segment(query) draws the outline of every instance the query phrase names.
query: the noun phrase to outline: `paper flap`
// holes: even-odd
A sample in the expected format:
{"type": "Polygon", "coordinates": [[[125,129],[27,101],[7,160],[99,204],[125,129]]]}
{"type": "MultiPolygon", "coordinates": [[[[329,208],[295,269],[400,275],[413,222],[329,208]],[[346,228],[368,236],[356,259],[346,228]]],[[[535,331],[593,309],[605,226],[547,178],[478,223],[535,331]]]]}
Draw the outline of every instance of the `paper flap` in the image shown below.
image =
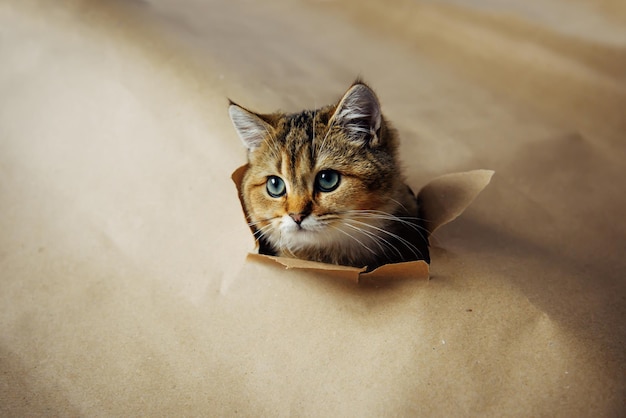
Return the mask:
{"type": "Polygon", "coordinates": [[[317,262],[285,257],[278,257],[253,253],[249,253],[246,259],[262,262],[270,262],[279,264],[288,269],[295,269],[315,271],[350,280],[350,281],[359,282],[359,275],[367,269],[365,267],[361,268],[347,266],[343,266],[317,262]]]}
{"type": "Polygon", "coordinates": [[[360,274],[360,279],[373,281],[384,280],[425,279],[429,279],[429,265],[424,260],[390,264],[388,264],[381,266],[370,272],[365,272],[360,274]]]}
{"type": "Polygon", "coordinates": [[[244,175],[248,168],[248,164],[247,164],[238,168],[231,174],[231,178],[235,184],[237,188],[237,189],[239,193],[241,189],[241,184],[243,180],[244,175]]]}
{"type": "Polygon", "coordinates": [[[422,188],[418,194],[418,201],[420,209],[420,217],[425,220],[425,226],[432,235],[438,228],[452,221],[462,214],[466,209],[489,183],[495,171],[483,169],[443,175],[434,179],[422,188]]]}

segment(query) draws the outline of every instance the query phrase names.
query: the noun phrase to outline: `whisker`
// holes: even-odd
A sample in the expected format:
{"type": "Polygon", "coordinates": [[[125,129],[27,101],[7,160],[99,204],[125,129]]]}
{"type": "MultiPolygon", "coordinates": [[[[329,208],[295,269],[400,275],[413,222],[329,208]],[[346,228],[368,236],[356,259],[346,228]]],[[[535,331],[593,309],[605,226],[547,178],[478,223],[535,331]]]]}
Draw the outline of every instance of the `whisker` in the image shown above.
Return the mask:
{"type": "Polygon", "coordinates": [[[319,151],[321,151],[322,150],[327,139],[331,131],[335,124],[335,119],[333,119],[329,125],[327,129],[327,131],[323,139],[321,146],[319,147],[319,151]]]}
{"type": "Polygon", "coordinates": [[[259,221],[249,222],[246,224],[249,226],[255,226],[261,223],[271,221],[280,217],[276,216],[274,217],[273,217],[257,220],[259,221]]]}
{"type": "Polygon", "coordinates": [[[270,148],[274,155],[276,157],[280,156],[280,145],[278,142],[277,138],[270,131],[265,125],[264,127],[264,131],[265,130],[267,135],[264,139],[264,142],[266,142],[270,148]],[[269,136],[269,141],[268,139],[269,136]]]}
{"type": "Polygon", "coordinates": [[[400,257],[402,256],[401,252],[394,245],[384,238],[370,231],[367,231],[354,225],[350,225],[349,223],[343,223],[347,226],[350,227],[359,232],[365,235],[370,238],[378,245],[384,255],[387,252],[380,242],[381,241],[390,249],[396,251],[400,257]]]}
{"type": "MultiPolygon", "coordinates": [[[[382,241],[387,247],[388,248],[394,251],[401,257],[402,257],[402,252],[392,243],[391,242],[380,235],[375,233],[371,231],[367,231],[363,228],[359,228],[361,230],[364,234],[368,234],[368,236],[377,241],[382,241]]],[[[363,225],[375,228],[371,225],[364,223],[362,223],[363,225]]],[[[353,228],[358,228],[358,227],[352,225],[353,228]]],[[[385,249],[382,253],[386,253],[385,249]]],[[[359,221],[354,221],[357,222],[359,221]]]]}
{"type": "Polygon", "coordinates": [[[315,159],[315,124],[316,110],[314,105],[312,124],[312,129],[311,127],[312,132],[311,151],[311,158],[314,159],[315,159]]]}
{"type": "Polygon", "coordinates": [[[272,225],[270,224],[268,224],[264,226],[257,229],[255,230],[258,231],[264,230],[271,227],[272,225]]]}
{"type": "Polygon", "coordinates": [[[420,218],[416,217],[400,217],[383,211],[373,210],[353,210],[349,211],[341,212],[355,218],[381,219],[400,223],[414,230],[419,233],[421,238],[426,241],[426,239],[429,235],[428,229],[423,226],[416,224],[415,221],[424,221],[420,218]]]}
{"type": "Polygon", "coordinates": [[[259,233],[254,235],[256,240],[260,240],[266,238],[267,236],[266,231],[259,233]]]}
{"type": "Polygon", "coordinates": [[[402,203],[395,199],[391,198],[390,199],[390,200],[396,203],[405,210],[405,212],[409,213],[409,211],[402,203]]]}
{"type": "Polygon", "coordinates": [[[391,221],[400,223],[405,226],[412,229],[418,233],[419,233],[422,239],[426,239],[425,235],[421,233],[424,232],[428,237],[428,230],[424,227],[413,222],[411,222],[410,218],[402,218],[393,216],[389,216],[370,214],[357,214],[352,216],[353,218],[370,219],[379,219],[391,221]]]}
{"type": "Polygon", "coordinates": [[[353,229],[358,233],[362,234],[369,238],[374,238],[374,242],[380,249],[383,253],[387,250],[381,245],[381,243],[376,240],[377,237],[372,233],[368,231],[363,230],[363,229],[353,225],[351,225],[348,223],[344,223],[344,225],[353,229]]]}
{"type": "Polygon", "coordinates": [[[407,240],[398,235],[386,230],[364,222],[359,221],[352,219],[347,219],[351,222],[354,222],[362,225],[366,227],[372,228],[378,231],[388,235],[397,240],[410,250],[416,258],[421,259],[423,258],[421,251],[413,244],[407,240]]]}
{"type": "Polygon", "coordinates": [[[271,225],[267,225],[255,231],[253,235],[254,235],[256,239],[264,238],[265,237],[267,232],[271,229],[271,225]]]}
{"type": "Polygon", "coordinates": [[[367,213],[384,215],[400,219],[412,219],[414,220],[427,221],[423,219],[418,217],[404,216],[398,216],[388,212],[377,210],[348,210],[341,213],[367,213]]]}
{"type": "Polygon", "coordinates": [[[329,225],[333,228],[349,237],[354,240],[373,255],[376,255],[376,252],[374,251],[361,241],[360,240],[349,233],[336,226],[332,225],[329,225]]]}
{"type": "Polygon", "coordinates": [[[415,221],[422,221],[422,218],[412,217],[399,217],[392,215],[362,214],[350,215],[355,218],[368,219],[381,219],[388,220],[394,222],[398,222],[405,226],[410,228],[420,235],[423,241],[427,242],[431,241],[436,244],[440,243],[437,237],[432,235],[429,230],[425,227],[421,225],[416,224],[415,221]]]}

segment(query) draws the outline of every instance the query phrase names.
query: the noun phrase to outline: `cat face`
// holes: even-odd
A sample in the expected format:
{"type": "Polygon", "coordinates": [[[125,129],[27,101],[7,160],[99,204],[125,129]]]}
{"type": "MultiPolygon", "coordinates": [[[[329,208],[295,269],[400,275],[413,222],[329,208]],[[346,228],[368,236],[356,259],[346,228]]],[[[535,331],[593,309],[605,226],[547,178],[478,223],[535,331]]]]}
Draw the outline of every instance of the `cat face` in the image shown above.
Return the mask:
{"type": "Polygon", "coordinates": [[[385,233],[381,232],[404,199],[406,188],[403,184],[396,161],[396,136],[382,118],[378,101],[371,89],[362,83],[355,83],[337,104],[312,111],[289,114],[258,115],[232,103],[228,110],[240,137],[248,149],[249,168],[242,181],[242,195],[248,219],[259,241],[269,247],[270,253],[342,264],[351,264],[350,260],[362,259],[377,250],[376,244],[384,250],[385,233]]]}

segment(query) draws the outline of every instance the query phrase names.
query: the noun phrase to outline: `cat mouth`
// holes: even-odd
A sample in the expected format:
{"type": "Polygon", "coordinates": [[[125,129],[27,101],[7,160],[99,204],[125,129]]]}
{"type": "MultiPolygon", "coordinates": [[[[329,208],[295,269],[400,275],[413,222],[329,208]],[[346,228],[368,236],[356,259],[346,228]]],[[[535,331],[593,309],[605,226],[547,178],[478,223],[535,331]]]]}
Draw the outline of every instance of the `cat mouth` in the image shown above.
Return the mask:
{"type": "Polygon", "coordinates": [[[279,227],[282,233],[297,239],[300,240],[318,240],[322,234],[327,233],[329,229],[328,223],[323,221],[321,222],[314,217],[307,217],[298,222],[290,216],[284,216],[279,227]]]}
{"type": "Polygon", "coordinates": [[[286,227],[283,231],[291,234],[295,234],[300,236],[317,234],[322,232],[327,228],[323,225],[305,225],[293,223],[286,227]]]}
{"type": "Polygon", "coordinates": [[[291,226],[287,232],[299,234],[308,233],[314,233],[319,231],[319,228],[312,228],[298,224],[291,226]]]}

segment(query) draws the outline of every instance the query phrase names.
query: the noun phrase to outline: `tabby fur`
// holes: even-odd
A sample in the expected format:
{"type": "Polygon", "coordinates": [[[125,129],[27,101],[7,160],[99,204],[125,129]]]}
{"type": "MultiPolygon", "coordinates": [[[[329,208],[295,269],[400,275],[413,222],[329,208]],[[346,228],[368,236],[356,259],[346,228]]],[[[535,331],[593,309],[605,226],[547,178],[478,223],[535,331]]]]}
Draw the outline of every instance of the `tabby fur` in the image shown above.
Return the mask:
{"type": "Polygon", "coordinates": [[[248,221],[258,241],[260,253],[372,269],[384,264],[422,259],[429,263],[428,238],[418,214],[418,206],[414,194],[405,184],[398,157],[398,135],[381,113],[379,101],[372,89],[358,79],[336,104],[296,113],[257,114],[232,102],[228,111],[237,132],[247,149],[249,166],[241,183],[242,199],[248,221]]]}

